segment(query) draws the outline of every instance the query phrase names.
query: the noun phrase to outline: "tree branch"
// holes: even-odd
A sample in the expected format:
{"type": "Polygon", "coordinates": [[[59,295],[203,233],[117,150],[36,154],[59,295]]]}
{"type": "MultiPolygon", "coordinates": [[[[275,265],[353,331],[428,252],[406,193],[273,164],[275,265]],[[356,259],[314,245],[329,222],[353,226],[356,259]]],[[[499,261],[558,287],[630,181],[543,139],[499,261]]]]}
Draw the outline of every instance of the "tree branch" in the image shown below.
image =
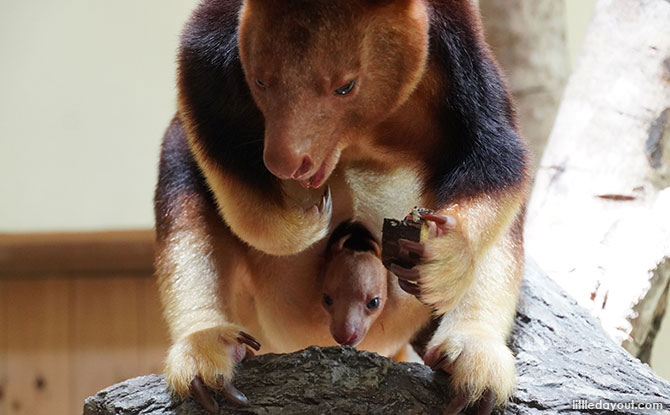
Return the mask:
{"type": "MultiPolygon", "coordinates": [[[[504,410],[504,414],[596,414],[619,413],[652,414],[664,413],[659,409],[644,409],[623,408],[619,411],[599,409],[573,409],[573,402],[582,400],[592,404],[660,403],[670,410],[670,384],[660,379],[645,365],[612,342],[593,318],[532,263],[528,263],[510,346],[517,357],[518,389],[504,410]]],[[[318,413],[371,414],[439,414],[449,401],[447,374],[434,372],[422,364],[398,363],[371,353],[357,351],[351,348],[322,348],[313,347],[296,353],[283,355],[264,355],[244,361],[240,366],[236,379],[236,386],[245,393],[252,403],[252,407],[239,409],[229,406],[220,396],[221,413],[258,414],[277,413],[313,414],[318,413]]],[[[84,415],[139,414],[204,414],[191,399],[181,402],[170,398],[162,376],[152,375],[126,381],[106,389],[85,401],[84,415]]]]}

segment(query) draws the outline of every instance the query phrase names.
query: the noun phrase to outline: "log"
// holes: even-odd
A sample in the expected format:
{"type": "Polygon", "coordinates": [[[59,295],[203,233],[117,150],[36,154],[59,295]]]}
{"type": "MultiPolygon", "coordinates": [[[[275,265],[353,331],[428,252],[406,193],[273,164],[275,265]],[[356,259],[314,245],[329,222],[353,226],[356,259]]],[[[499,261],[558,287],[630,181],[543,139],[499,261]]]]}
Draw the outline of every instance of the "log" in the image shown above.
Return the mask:
{"type": "MultiPolygon", "coordinates": [[[[657,377],[649,368],[610,340],[593,318],[532,263],[529,262],[510,344],[517,358],[518,388],[502,413],[522,415],[557,414],[604,414],[613,413],[658,414],[670,408],[670,384],[657,377]],[[656,404],[656,408],[626,409],[632,400],[638,404],[656,404]],[[621,406],[618,411],[601,409],[604,404],[621,406]],[[587,404],[601,407],[588,409],[587,404]]],[[[349,348],[325,348],[312,347],[296,353],[283,355],[263,355],[241,362],[236,379],[237,387],[246,393],[253,406],[241,409],[230,406],[219,396],[221,413],[248,414],[284,413],[301,414],[341,413],[352,414],[439,414],[448,402],[448,375],[417,363],[398,363],[378,355],[349,348]]],[[[168,392],[162,376],[152,375],[126,381],[110,387],[87,399],[84,408],[84,415],[140,414],[185,415],[204,414],[193,400],[174,400],[168,392]]]]}
{"type": "Polygon", "coordinates": [[[670,279],[670,122],[670,2],[666,0],[635,0],[625,1],[599,0],[581,53],[569,82],[538,173],[528,210],[526,232],[526,250],[549,275],[597,317],[613,339],[636,356],[647,357],[664,310],[670,279]]]}
{"type": "Polygon", "coordinates": [[[569,73],[569,65],[566,41],[565,0],[479,0],[479,6],[486,33],[486,39],[505,74],[516,105],[520,131],[528,143],[533,156],[531,165],[534,172],[538,165],[551,131],[569,73]]]}

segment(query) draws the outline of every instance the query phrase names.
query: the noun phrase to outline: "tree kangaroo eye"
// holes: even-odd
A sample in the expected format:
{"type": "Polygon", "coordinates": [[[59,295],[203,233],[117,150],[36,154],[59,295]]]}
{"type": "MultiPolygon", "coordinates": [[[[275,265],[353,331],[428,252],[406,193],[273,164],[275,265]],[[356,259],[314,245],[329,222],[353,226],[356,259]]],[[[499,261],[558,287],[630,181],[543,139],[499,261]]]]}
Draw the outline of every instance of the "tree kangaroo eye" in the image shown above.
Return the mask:
{"type": "Polygon", "coordinates": [[[262,89],[265,89],[265,84],[260,80],[256,80],[255,82],[258,87],[262,89]]]}
{"type": "Polygon", "coordinates": [[[332,306],[333,302],[333,300],[329,295],[325,294],[324,293],[322,301],[325,306],[328,307],[332,306]]]}
{"type": "Polygon", "coordinates": [[[344,96],[350,93],[353,89],[355,85],[355,80],[352,80],[338,88],[334,91],[334,94],[338,96],[344,96]]]}
{"type": "Polygon", "coordinates": [[[377,297],[375,297],[367,303],[367,307],[369,310],[373,310],[377,309],[380,305],[380,299],[377,297]]]}

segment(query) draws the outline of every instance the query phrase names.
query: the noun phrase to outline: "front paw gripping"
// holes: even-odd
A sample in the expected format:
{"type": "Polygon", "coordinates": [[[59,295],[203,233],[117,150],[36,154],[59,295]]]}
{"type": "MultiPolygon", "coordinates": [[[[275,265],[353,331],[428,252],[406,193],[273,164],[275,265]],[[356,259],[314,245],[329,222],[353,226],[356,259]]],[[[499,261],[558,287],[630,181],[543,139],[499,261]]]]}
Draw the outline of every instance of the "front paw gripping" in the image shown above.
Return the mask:
{"type": "Polygon", "coordinates": [[[421,234],[421,240],[415,241],[400,238],[397,242],[399,249],[398,258],[388,265],[389,270],[398,277],[400,287],[434,309],[436,313],[443,314],[452,309],[460,300],[472,283],[474,276],[474,256],[468,242],[457,226],[456,221],[453,217],[431,213],[421,215],[424,229],[421,234]]]}
{"type": "Polygon", "coordinates": [[[247,345],[255,350],[261,349],[258,341],[235,325],[227,324],[212,327],[188,333],[178,340],[169,350],[165,370],[166,381],[170,389],[176,394],[182,397],[190,395],[200,403],[208,412],[217,412],[218,406],[207,388],[220,391],[232,402],[242,405],[248,404],[246,397],[234,387],[232,382],[235,365],[253,352],[247,349],[247,345]]]}
{"type": "Polygon", "coordinates": [[[489,336],[485,333],[474,333],[462,331],[455,331],[450,333],[448,338],[436,346],[429,348],[424,357],[424,362],[435,370],[443,370],[451,374],[452,387],[456,395],[445,414],[458,414],[464,407],[476,403],[478,407],[478,414],[487,415],[491,413],[493,407],[503,405],[510,397],[516,387],[516,373],[514,363],[514,357],[504,341],[489,336]]]}

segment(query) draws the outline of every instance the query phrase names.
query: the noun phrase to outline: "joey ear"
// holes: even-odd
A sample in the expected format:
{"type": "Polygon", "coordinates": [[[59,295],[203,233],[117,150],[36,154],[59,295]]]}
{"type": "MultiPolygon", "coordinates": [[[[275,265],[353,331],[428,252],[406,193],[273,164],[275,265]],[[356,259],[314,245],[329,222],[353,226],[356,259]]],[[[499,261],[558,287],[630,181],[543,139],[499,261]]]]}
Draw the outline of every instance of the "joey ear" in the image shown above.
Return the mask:
{"type": "Polygon", "coordinates": [[[380,246],[377,242],[377,241],[371,239],[369,242],[370,242],[370,246],[371,246],[376,256],[381,259],[382,255],[382,251],[380,246]]]}
{"type": "Polygon", "coordinates": [[[350,239],[352,235],[351,234],[347,234],[339,239],[336,243],[332,245],[331,252],[336,253],[341,252],[344,248],[345,243],[350,239]]]}

